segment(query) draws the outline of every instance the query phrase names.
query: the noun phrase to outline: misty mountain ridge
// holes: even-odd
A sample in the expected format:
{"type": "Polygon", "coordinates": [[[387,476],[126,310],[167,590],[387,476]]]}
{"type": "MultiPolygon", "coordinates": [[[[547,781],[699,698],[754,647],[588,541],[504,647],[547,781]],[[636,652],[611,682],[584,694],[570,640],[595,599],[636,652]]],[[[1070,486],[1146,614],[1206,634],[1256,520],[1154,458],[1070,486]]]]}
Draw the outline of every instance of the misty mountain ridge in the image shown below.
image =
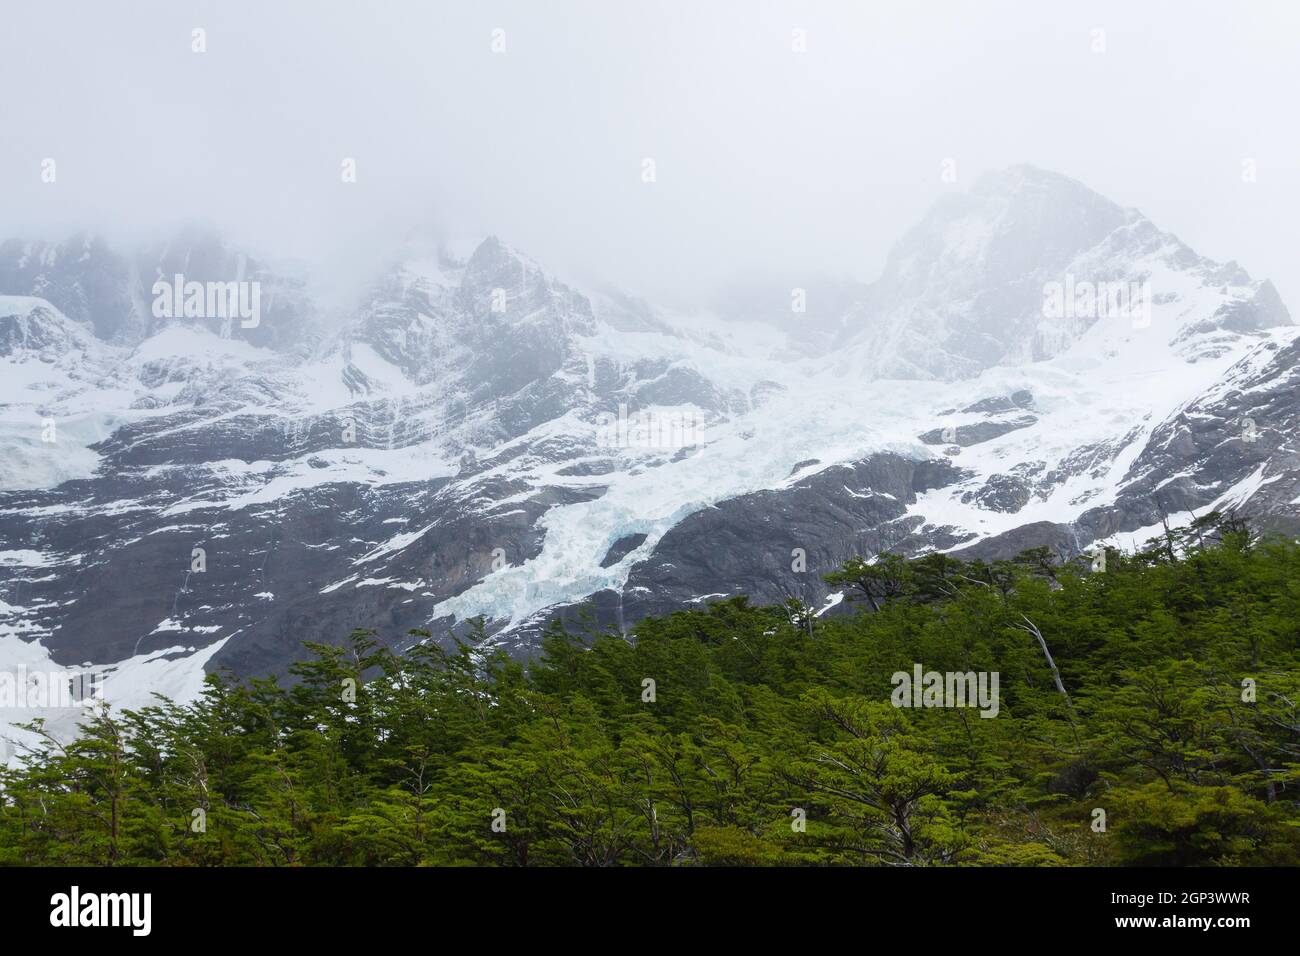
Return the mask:
{"type": "Polygon", "coordinates": [[[8,452],[0,486],[0,653],[20,661],[91,664],[109,674],[110,697],[137,705],[155,690],[182,698],[196,694],[206,668],[281,674],[307,639],[338,643],[354,627],[374,627],[400,648],[409,628],[429,628],[437,641],[482,616],[493,644],[527,655],[546,620],[583,613],[623,631],[643,617],[741,592],[763,601],[796,596],[830,614],[840,599],[820,578],[854,553],[949,551],[1001,556],[1044,543],[1069,556],[1099,543],[1138,545],[1167,517],[1179,524],[1210,508],[1243,509],[1263,525],[1294,531],[1300,488],[1300,343],[1289,313],[1271,283],[1202,257],[1143,217],[1056,173],[1018,165],[944,197],[895,246],[875,283],[827,280],[836,309],[784,290],[753,316],[667,310],[616,290],[575,287],[495,237],[410,252],[374,278],[340,324],[310,295],[311,284],[197,232],[128,252],[86,235],[62,243],[0,242],[0,358],[5,374],[0,435],[8,452]],[[259,281],[262,306],[257,326],[154,315],[152,283],[179,274],[197,282],[259,281]],[[1132,315],[1100,315],[1101,288],[1140,289],[1132,315]],[[1055,284],[1072,296],[1065,315],[1047,315],[1047,290],[1055,284]]]}

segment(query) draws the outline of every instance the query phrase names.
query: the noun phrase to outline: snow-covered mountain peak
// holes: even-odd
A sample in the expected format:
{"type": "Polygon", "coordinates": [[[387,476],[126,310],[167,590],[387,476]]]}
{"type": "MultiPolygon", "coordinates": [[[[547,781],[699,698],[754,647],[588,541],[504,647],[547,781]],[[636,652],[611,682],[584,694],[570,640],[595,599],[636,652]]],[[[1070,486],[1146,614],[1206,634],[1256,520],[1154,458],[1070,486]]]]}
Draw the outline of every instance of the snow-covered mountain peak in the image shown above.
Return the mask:
{"type": "Polygon", "coordinates": [[[943,198],[892,250],[883,273],[848,319],[848,338],[835,368],[851,378],[968,379],[991,367],[1041,361],[1066,351],[1100,320],[1114,326],[1149,327],[1155,309],[1177,319],[1164,324],[1170,346],[1191,336],[1221,329],[1243,333],[1290,324],[1290,318],[1270,284],[1253,281],[1235,262],[1224,265],[1200,257],[1175,237],[1160,230],[1136,210],[1126,210],[1071,179],[1025,165],[981,176],[969,189],[943,198]]]}
{"type": "Polygon", "coordinates": [[[19,353],[33,353],[48,361],[71,350],[93,348],[95,344],[91,330],[69,318],[44,299],[34,296],[0,295],[0,355],[15,355],[19,353]]]}
{"type": "Polygon", "coordinates": [[[967,190],[944,197],[893,247],[878,287],[892,297],[945,295],[964,298],[975,292],[1015,282],[1027,274],[1061,268],[1135,216],[1074,180],[1025,165],[983,175],[967,190]]]}

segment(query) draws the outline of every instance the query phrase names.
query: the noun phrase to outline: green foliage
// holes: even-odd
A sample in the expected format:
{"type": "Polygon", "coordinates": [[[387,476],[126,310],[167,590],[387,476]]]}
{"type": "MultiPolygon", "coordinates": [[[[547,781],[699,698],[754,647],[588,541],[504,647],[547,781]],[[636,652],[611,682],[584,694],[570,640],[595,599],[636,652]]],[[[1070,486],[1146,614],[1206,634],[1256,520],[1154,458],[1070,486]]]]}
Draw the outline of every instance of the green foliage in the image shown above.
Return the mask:
{"type": "Polygon", "coordinates": [[[641,622],[631,637],[551,626],[531,667],[474,649],[483,631],[445,649],[427,638],[399,657],[363,630],[341,647],[314,645],[288,681],[209,679],[198,701],[92,714],[75,742],[45,739],[0,776],[0,863],[70,865],[722,865],[1231,865],[1300,863],[1300,550],[1287,540],[1258,541],[1240,521],[1212,516],[1131,556],[1111,552],[1104,574],[1057,564],[1043,548],[993,564],[938,555],[851,560],[826,580],[864,600],[857,613],[818,618],[796,601],[764,608],[739,597],[641,622]],[[890,702],[896,672],[999,673],[998,716],[963,707],[897,708],[890,702]],[[1097,809],[1105,811],[1106,829],[1092,829],[1097,809]]]}

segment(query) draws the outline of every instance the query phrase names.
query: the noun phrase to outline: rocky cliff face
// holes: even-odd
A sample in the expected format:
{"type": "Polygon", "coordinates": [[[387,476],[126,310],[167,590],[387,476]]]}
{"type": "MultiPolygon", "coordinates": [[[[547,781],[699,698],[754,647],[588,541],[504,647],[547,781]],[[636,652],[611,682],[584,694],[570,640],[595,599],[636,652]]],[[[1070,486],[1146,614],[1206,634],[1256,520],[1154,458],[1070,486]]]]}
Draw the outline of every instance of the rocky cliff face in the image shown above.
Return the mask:
{"type": "Polygon", "coordinates": [[[168,241],[125,252],[114,249],[101,237],[83,234],[61,242],[9,240],[0,243],[0,294],[39,296],[75,322],[91,329],[99,340],[116,345],[135,346],[176,322],[179,317],[155,316],[153,287],[157,281],[173,282],[177,275],[196,282],[258,281],[263,298],[259,324],[249,327],[236,321],[226,330],[221,317],[190,318],[187,324],[257,345],[289,351],[300,350],[313,341],[314,315],[300,277],[277,272],[234,249],[214,234],[192,227],[168,241]]]}
{"type": "Polygon", "coordinates": [[[607,291],[592,296],[569,285],[493,237],[465,249],[404,255],[370,285],[341,328],[328,332],[304,282],[199,235],[129,253],[84,236],[62,244],[0,243],[0,443],[0,659],[91,665],[108,673],[108,696],[139,705],[153,692],[194,694],[206,669],[282,674],[305,640],[339,642],[353,627],[373,627],[399,648],[410,644],[409,628],[427,628],[441,641],[482,615],[494,643],[526,656],[547,619],[585,615],[625,631],[642,617],[731,594],[835,606],[820,576],[857,552],[951,550],[997,556],[1045,543],[1069,554],[1100,540],[1137,545],[1167,516],[1178,522],[1211,508],[1240,508],[1270,527],[1295,530],[1299,490],[1300,340],[1273,286],[1200,257],[1141,217],[1054,173],[1017,167],[943,202],[897,245],[883,276],[845,314],[841,339],[811,356],[766,327],[666,312],[607,291]],[[150,304],[154,278],[180,271],[197,280],[262,282],[264,321],[252,330],[202,317],[157,318],[150,304]]]}

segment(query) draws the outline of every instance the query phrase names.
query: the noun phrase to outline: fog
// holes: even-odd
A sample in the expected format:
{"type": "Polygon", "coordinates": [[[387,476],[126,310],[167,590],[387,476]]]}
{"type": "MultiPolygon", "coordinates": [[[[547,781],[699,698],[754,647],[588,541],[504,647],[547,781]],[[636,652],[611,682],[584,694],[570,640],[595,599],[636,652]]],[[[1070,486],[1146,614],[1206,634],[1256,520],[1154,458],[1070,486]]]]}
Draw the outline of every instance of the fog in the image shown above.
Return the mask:
{"type": "Polygon", "coordinates": [[[1255,277],[1272,277],[1293,309],[1300,307],[1300,128],[1293,118],[1300,83],[1300,6],[1292,2],[1224,4],[1160,3],[659,2],[233,2],[229,0],[8,0],[0,36],[0,236],[58,237],[87,226],[120,236],[153,235],[198,218],[271,255],[336,260],[380,255],[402,236],[467,237],[493,232],[566,276],[607,281],[670,303],[705,299],[746,275],[776,279],[812,274],[874,279],[890,245],[937,197],[989,169],[1025,161],[1070,175],[1124,205],[1135,206],[1204,255],[1240,261],[1255,277]],[[943,160],[955,160],[958,183],[940,181],[943,160]],[[356,160],[356,183],[341,181],[344,159],[356,160]],[[42,161],[56,160],[55,182],[42,182],[42,161]],[[193,52],[195,28],[205,30],[206,52],[193,52]],[[1255,163],[1257,182],[1242,181],[1245,160],[1255,163]],[[655,182],[643,181],[646,159],[654,160],[655,182]]]}

